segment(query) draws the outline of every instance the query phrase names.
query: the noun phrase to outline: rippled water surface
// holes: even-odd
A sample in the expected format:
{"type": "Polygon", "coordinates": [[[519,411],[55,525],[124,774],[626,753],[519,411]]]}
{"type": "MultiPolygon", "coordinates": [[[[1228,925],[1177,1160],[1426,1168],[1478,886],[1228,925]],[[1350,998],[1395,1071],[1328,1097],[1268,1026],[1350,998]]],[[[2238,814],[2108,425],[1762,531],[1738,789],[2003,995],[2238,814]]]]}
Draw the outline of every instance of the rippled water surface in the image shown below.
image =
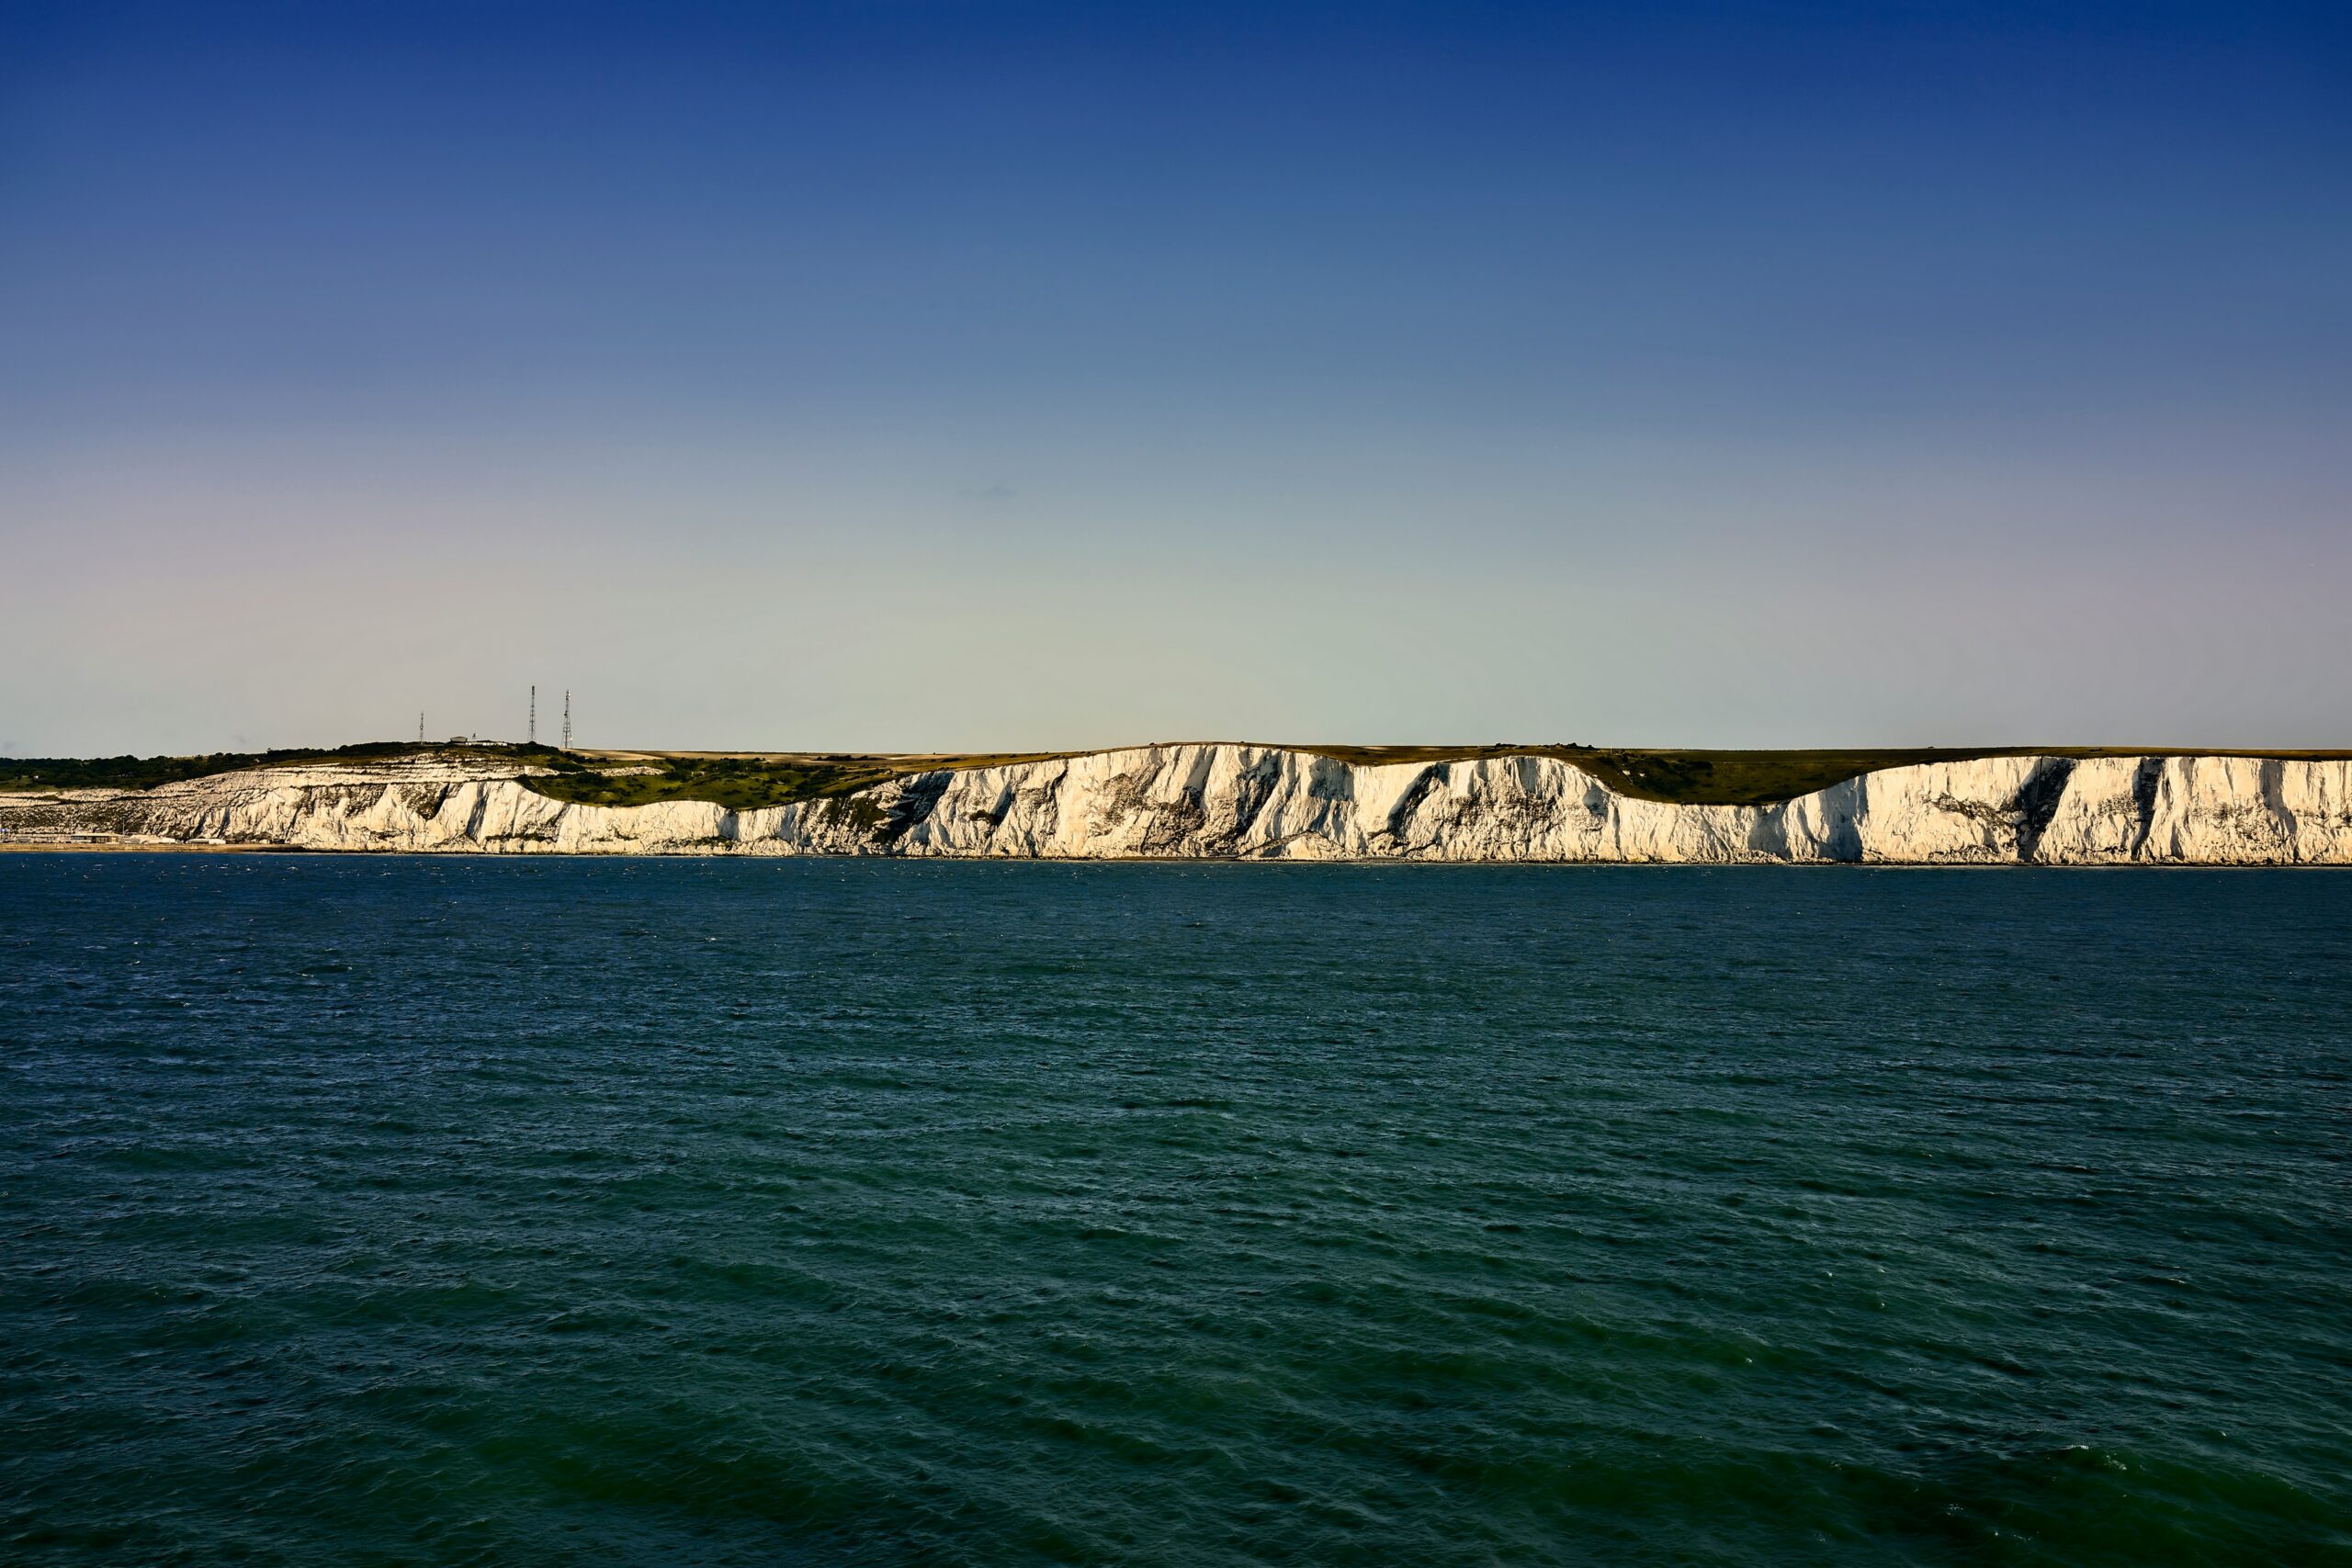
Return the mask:
{"type": "Polygon", "coordinates": [[[2344,1562],[2352,1551],[2352,874],[1100,865],[0,855],[0,1559],[9,1562],[1184,1563],[2344,1562]]]}

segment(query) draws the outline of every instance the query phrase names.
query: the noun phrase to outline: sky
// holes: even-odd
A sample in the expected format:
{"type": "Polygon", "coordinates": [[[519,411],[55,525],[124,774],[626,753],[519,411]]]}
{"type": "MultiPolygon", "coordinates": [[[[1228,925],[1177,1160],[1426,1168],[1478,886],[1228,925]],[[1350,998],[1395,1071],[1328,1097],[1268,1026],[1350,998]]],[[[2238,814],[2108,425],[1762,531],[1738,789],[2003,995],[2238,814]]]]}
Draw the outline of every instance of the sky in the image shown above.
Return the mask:
{"type": "Polygon", "coordinates": [[[521,4],[0,4],[0,754],[185,753],[462,733],[520,739],[534,683],[546,739],[567,689],[583,745],[896,751],[1081,748],[1171,739],[1707,745],[2352,745],[2352,10],[2256,4],[1488,5],[521,4]]]}

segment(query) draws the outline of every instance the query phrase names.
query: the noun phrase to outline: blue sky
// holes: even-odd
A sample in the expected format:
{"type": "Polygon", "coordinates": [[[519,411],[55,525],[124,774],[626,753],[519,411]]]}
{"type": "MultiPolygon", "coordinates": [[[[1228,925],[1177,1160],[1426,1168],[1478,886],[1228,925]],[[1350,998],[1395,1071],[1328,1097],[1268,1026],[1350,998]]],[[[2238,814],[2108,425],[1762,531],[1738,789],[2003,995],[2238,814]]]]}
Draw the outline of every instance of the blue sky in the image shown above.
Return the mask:
{"type": "Polygon", "coordinates": [[[2352,24],[2337,7],[1866,6],[30,6],[0,1],[0,749],[24,754],[326,743],[414,732],[519,734],[526,686],[573,691],[589,743],[906,750],[1080,746],[1175,737],[1757,745],[2025,741],[2352,745],[2352,24]]]}

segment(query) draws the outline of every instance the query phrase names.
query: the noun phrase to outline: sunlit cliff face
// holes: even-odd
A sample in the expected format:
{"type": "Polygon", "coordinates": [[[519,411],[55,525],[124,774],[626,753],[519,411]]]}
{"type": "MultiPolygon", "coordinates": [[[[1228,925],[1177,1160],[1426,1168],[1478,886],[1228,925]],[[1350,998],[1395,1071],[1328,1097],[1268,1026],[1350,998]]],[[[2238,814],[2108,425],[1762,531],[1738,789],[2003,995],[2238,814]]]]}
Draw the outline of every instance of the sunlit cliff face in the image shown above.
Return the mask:
{"type": "Polygon", "coordinates": [[[873,854],[969,858],[1329,860],[1574,863],[1744,863],[2352,864],[2352,761],[2227,757],[2002,757],[1884,770],[1774,806],[1702,806],[1630,798],[1557,757],[1518,756],[1451,762],[1362,765],[1280,748],[1199,745],[1135,749],[991,767],[915,773],[856,793],[744,811],[691,799],[609,807],[552,800],[512,768],[458,761],[260,770],[163,785],[150,792],[0,796],[0,825],[16,843],[65,841],[76,835],[328,850],[599,853],[873,854]]]}

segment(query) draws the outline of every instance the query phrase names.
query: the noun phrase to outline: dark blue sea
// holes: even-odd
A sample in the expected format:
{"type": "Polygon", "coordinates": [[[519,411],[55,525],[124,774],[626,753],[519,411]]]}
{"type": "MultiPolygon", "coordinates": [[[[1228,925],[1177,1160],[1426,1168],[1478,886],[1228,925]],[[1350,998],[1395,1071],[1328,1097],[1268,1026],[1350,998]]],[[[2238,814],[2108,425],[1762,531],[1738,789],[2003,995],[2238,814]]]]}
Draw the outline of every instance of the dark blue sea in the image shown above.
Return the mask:
{"type": "Polygon", "coordinates": [[[0,1561],[9,1564],[750,1564],[2226,1563],[2352,1562],[2352,875],[2327,873],[1420,868],[0,854],[0,1561]]]}

